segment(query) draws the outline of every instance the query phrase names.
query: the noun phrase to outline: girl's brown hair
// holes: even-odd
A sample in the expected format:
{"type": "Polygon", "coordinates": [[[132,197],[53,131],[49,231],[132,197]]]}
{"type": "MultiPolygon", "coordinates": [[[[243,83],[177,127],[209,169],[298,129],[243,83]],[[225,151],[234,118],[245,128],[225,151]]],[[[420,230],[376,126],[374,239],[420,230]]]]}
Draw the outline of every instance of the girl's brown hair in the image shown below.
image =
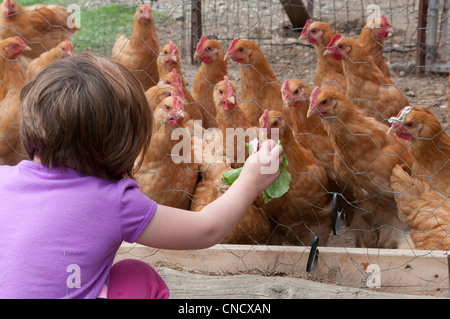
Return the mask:
{"type": "Polygon", "coordinates": [[[22,142],[30,158],[38,157],[42,164],[48,168],[59,167],[68,167],[76,170],[83,174],[114,180],[119,180],[125,177],[132,177],[142,163],[135,161],[141,152],[145,153],[149,147],[152,130],[153,115],[146,99],[142,85],[128,69],[121,65],[103,58],[87,54],[78,54],[52,63],[32,80],[25,85],[21,93],[22,111],[22,142]]]}

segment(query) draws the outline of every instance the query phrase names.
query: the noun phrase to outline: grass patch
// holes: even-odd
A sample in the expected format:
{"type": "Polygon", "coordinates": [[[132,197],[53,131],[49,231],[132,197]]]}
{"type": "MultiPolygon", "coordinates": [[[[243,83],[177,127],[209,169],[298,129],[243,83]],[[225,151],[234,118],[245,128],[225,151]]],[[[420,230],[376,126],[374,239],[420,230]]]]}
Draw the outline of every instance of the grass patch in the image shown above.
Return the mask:
{"type": "MultiPolygon", "coordinates": [[[[33,0],[21,0],[17,1],[24,7],[33,5],[37,3],[46,4],[55,4],[67,7],[70,5],[80,5],[80,11],[72,13],[81,29],[81,32],[79,32],[72,37],[75,52],[87,52],[101,56],[110,57],[112,48],[118,33],[123,33],[128,36],[131,34],[133,26],[133,16],[137,7],[120,4],[113,4],[95,7],[92,5],[83,6],[81,0],[43,0],[39,1],[33,0]]],[[[166,22],[170,17],[161,12],[153,11],[153,15],[155,19],[155,23],[166,22]]]]}
{"type": "Polygon", "coordinates": [[[113,4],[88,10],[81,11],[79,24],[82,32],[77,33],[73,38],[73,43],[75,48],[75,52],[89,52],[100,55],[106,56],[110,56],[112,47],[119,32],[127,35],[131,34],[133,26],[132,21],[136,8],[117,4],[113,4]]]}
{"type": "Polygon", "coordinates": [[[82,2],[78,0],[69,1],[67,0],[43,0],[39,1],[33,0],[16,0],[22,7],[26,7],[31,6],[37,4],[52,4],[59,5],[67,7],[70,4],[78,4],[82,2]]]}

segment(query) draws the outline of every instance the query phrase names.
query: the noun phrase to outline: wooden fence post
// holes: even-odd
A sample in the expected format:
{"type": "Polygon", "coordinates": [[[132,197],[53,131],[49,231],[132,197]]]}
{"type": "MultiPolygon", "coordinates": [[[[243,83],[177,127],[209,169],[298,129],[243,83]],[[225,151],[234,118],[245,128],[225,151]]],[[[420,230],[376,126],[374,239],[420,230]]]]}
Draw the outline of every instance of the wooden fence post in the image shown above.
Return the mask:
{"type": "MultiPolygon", "coordinates": [[[[281,3],[294,29],[298,29],[303,28],[306,22],[310,17],[307,9],[302,0],[280,0],[281,3]]],[[[309,6],[309,8],[312,12],[312,6],[309,6]]]]}
{"type": "Polygon", "coordinates": [[[202,35],[202,11],[201,0],[195,0],[197,1],[192,1],[191,8],[191,62],[196,65],[196,61],[193,57],[195,53],[198,42],[202,35]]]}
{"type": "Polygon", "coordinates": [[[424,71],[426,51],[426,30],[427,22],[428,4],[428,0],[420,0],[419,6],[417,33],[416,59],[416,73],[423,73],[424,71]]]}

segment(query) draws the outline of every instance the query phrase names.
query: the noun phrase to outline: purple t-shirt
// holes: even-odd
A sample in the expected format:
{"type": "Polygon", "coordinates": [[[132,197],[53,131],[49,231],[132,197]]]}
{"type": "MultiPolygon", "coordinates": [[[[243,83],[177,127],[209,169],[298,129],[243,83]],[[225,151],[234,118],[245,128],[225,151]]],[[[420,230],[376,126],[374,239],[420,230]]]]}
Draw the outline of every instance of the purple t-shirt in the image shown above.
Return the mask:
{"type": "Polygon", "coordinates": [[[109,278],[109,272],[116,253],[122,241],[135,242],[152,218],[156,210],[157,204],[140,191],[137,183],[129,178],[114,182],[90,176],[85,176],[72,169],[56,169],[50,170],[37,163],[29,161],[23,161],[16,166],[0,166],[0,298],[95,298],[109,278]]]}

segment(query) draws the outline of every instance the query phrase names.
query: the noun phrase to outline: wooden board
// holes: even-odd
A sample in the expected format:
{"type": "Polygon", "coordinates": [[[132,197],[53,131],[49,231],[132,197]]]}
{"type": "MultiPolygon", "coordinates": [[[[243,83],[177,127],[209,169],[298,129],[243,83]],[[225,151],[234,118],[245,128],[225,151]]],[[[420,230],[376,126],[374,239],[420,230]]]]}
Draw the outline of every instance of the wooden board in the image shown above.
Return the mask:
{"type": "Polygon", "coordinates": [[[327,284],[301,278],[297,278],[284,276],[268,276],[241,274],[225,276],[215,276],[176,270],[165,267],[157,267],[156,269],[159,274],[165,281],[170,291],[170,299],[177,299],[292,299],[401,299],[431,299],[436,297],[430,296],[399,294],[379,292],[369,289],[352,288],[336,285],[327,284]]]}
{"type": "Polygon", "coordinates": [[[444,297],[450,297],[449,254],[443,251],[398,250],[355,248],[327,247],[318,247],[319,252],[317,264],[309,274],[305,271],[311,247],[279,246],[216,245],[208,249],[180,251],[155,249],[135,244],[128,244],[124,243],[119,250],[115,261],[127,258],[133,258],[142,260],[153,266],[161,265],[209,274],[216,274],[225,273],[230,274],[257,273],[265,275],[280,275],[298,277],[335,284],[347,287],[367,289],[375,291],[403,294],[444,297]]]}

